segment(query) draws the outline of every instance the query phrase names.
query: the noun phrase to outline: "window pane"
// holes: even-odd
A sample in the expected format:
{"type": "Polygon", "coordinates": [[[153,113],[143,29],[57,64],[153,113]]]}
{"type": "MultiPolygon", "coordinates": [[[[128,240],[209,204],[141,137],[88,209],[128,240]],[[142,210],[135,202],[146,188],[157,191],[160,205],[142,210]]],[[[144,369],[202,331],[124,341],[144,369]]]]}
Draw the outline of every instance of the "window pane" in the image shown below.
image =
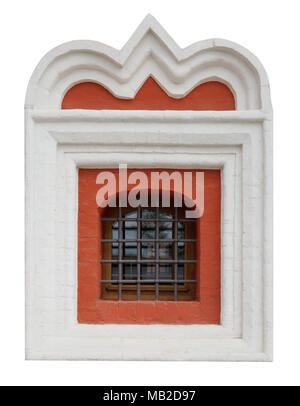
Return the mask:
{"type": "Polygon", "coordinates": [[[118,243],[112,243],[112,258],[114,259],[118,259],[118,251],[119,253],[118,247],[118,243]]]}
{"type": "Polygon", "coordinates": [[[123,279],[128,280],[137,279],[137,268],[136,264],[123,264],[123,279]]]}
{"type": "Polygon", "coordinates": [[[151,242],[152,243],[144,243],[143,241],[142,246],[142,258],[147,258],[151,259],[155,258],[155,244],[151,242]]]}
{"type": "Polygon", "coordinates": [[[112,239],[118,240],[116,239],[118,239],[118,224],[117,222],[113,225],[112,232],[112,239]]]}
{"type": "Polygon", "coordinates": [[[141,269],[141,279],[155,279],[155,266],[150,264],[142,264],[141,269]]]}
{"type": "Polygon", "coordinates": [[[130,212],[125,214],[125,217],[128,218],[136,219],[137,217],[137,211],[132,211],[130,212]]]}
{"type": "Polygon", "coordinates": [[[137,256],[137,243],[131,242],[127,242],[125,243],[124,244],[124,252],[123,256],[127,258],[136,258],[137,256]]]}
{"type": "Polygon", "coordinates": [[[142,223],[141,234],[141,238],[144,239],[154,239],[155,237],[155,223],[153,222],[144,222],[142,223]]]}
{"type": "Polygon", "coordinates": [[[184,253],[185,243],[181,242],[180,242],[178,244],[178,259],[183,260],[184,258],[184,253]]]}
{"type": "Polygon", "coordinates": [[[168,265],[169,264],[165,265],[160,265],[159,268],[159,277],[161,280],[168,279],[173,279],[172,274],[172,265],[168,265]]]}
{"type": "Polygon", "coordinates": [[[173,231],[173,223],[171,222],[160,222],[159,227],[159,238],[162,239],[172,239],[173,231]]]}
{"type": "Polygon", "coordinates": [[[183,280],[184,278],[184,264],[180,264],[178,265],[177,276],[178,280],[183,280]]]}
{"type": "Polygon", "coordinates": [[[170,242],[168,243],[160,243],[159,246],[159,258],[164,259],[171,259],[173,258],[173,254],[172,243],[170,242]]]}
{"type": "Polygon", "coordinates": [[[171,219],[174,217],[169,213],[165,212],[161,210],[159,212],[159,218],[162,219],[171,219]]]}
{"type": "Polygon", "coordinates": [[[178,222],[178,239],[184,239],[185,237],[185,230],[184,223],[180,222],[178,222]]]}
{"type": "Polygon", "coordinates": [[[156,214],[156,210],[152,209],[142,209],[142,218],[149,219],[155,219],[156,214]]]}
{"type": "Polygon", "coordinates": [[[112,264],[112,278],[110,279],[114,280],[118,280],[119,276],[118,268],[118,264],[112,264]]]}
{"type": "Polygon", "coordinates": [[[124,238],[127,239],[136,239],[137,237],[137,223],[134,221],[125,221],[124,224],[124,238]]]}

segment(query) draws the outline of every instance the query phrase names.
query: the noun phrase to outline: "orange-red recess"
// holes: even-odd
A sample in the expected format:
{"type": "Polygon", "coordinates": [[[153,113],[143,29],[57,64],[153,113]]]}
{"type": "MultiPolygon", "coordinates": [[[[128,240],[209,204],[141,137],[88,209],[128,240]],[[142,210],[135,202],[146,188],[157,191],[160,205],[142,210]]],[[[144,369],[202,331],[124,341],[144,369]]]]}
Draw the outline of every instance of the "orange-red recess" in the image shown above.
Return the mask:
{"type": "Polygon", "coordinates": [[[167,95],[163,89],[157,84],[153,78],[149,77],[137,93],[134,99],[122,99],[115,97],[101,85],[93,82],[86,82],[78,84],[71,88],[66,94],[62,102],[62,109],[92,109],[101,110],[105,109],[126,110],[235,110],[235,102],[234,97],[230,89],[222,83],[215,81],[207,82],[199,85],[186,96],[182,98],[173,98],[167,95]]]}
{"type": "MultiPolygon", "coordinates": [[[[219,170],[204,170],[205,191],[204,202],[204,214],[202,218],[197,220],[197,255],[196,276],[198,281],[197,285],[196,300],[191,302],[183,301],[176,302],[170,301],[117,301],[101,300],[101,289],[100,285],[101,273],[101,216],[104,210],[98,208],[96,202],[96,194],[100,187],[96,182],[96,176],[102,171],[98,169],[79,169],[79,200],[78,223],[78,322],[96,324],[107,323],[152,324],[158,323],[169,324],[220,324],[220,223],[221,201],[221,183],[219,170]]],[[[127,174],[134,170],[144,171],[150,181],[150,170],[132,169],[127,174]]],[[[118,172],[115,168],[110,170],[115,173],[118,184],[118,172]]]]}

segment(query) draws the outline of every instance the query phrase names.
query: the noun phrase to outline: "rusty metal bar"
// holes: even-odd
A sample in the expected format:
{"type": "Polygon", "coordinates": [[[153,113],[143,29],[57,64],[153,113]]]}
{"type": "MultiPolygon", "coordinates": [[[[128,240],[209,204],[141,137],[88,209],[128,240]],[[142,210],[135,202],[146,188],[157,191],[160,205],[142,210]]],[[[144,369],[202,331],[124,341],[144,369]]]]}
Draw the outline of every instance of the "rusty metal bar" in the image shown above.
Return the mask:
{"type": "MultiPolygon", "coordinates": [[[[141,259],[141,222],[139,221],[137,221],[137,300],[140,300],[141,285],[140,281],[141,277],[141,263],[139,262],[141,259]]],[[[140,218],[141,216],[141,208],[142,207],[138,206],[137,213],[137,217],[140,218]]]]}
{"type": "Polygon", "coordinates": [[[118,300],[122,300],[122,284],[121,280],[123,279],[123,265],[122,261],[123,255],[123,244],[121,241],[123,238],[123,226],[122,213],[122,209],[123,208],[119,207],[119,216],[118,223],[119,227],[118,232],[118,260],[115,261],[119,264],[118,267],[119,278],[118,287],[118,300]]]}
{"type": "MultiPolygon", "coordinates": [[[[159,237],[159,221],[156,221],[155,226],[155,237],[156,241],[155,242],[155,256],[156,260],[155,265],[155,281],[156,279],[155,286],[155,299],[156,301],[159,300],[159,256],[159,241],[158,243],[159,237]]],[[[159,220],[159,208],[158,206],[155,210],[155,219],[158,220],[159,220]]]]}
{"type": "MultiPolygon", "coordinates": [[[[197,283],[197,280],[177,279],[178,280],[172,279],[158,279],[158,282],[166,284],[166,283],[170,284],[181,283],[197,283]]],[[[138,280],[134,279],[130,280],[122,279],[118,280],[114,279],[115,280],[109,279],[99,281],[102,283],[114,283],[131,284],[136,284],[138,280]]],[[[154,279],[146,279],[142,280],[142,283],[156,283],[157,279],[156,278],[154,279]]]]}
{"type": "Polygon", "coordinates": [[[122,240],[116,239],[102,239],[102,242],[105,243],[111,243],[120,241],[121,242],[146,242],[144,243],[153,242],[160,242],[164,243],[173,242],[192,243],[196,243],[197,241],[197,239],[153,239],[146,239],[139,238],[135,239],[120,239],[122,240]]]}
{"type": "Polygon", "coordinates": [[[193,264],[197,263],[197,260],[173,260],[165,259],[167,260],[161,259],[157,260],[155,259],[151,260],[153,259],[138,260],[128,259],[124,260],[114,259],[103,259],[105,260],[100,260],[101,263],[132,263],[136,264],[134,263],[148,264],[146,263],[153,264],[159,263],[164,264],[176,264],[174,263],[181,264],[185,264],[185,263],[189,264],[193,264]]]}
{"type": "MultiPolygon", "coordinates": [[[[176,262],[178,259],[178,242],[174,243],[174,258],[175,262],[174,263],[174,280],[177,280],[178,276],[178,263],[176,262]]],[[[173,223],[174,233],[174,239],[177,240],[178,240],[178,221],[176,221],[173,223]]],[[[174,284],[174,301],[177,301],[178,299],[178,286],[176,281],[174,284]]],[[[175,220],[178,220],[178,209],[179,208],[175,207],[175,220]]]]}

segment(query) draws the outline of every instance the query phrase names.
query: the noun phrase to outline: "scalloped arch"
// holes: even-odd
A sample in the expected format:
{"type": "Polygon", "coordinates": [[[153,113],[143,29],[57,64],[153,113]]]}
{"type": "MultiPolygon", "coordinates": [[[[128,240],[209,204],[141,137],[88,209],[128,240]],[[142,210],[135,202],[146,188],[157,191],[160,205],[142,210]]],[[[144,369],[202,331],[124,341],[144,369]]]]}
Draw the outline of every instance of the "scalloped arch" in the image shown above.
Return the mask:
{"type": "Polygon", "coordinates": [[[237,110],[247,110],[260,109],[267,110],[271,108],[268,79],[264,69],[256,57],[247,50],[236,44],[222,39],[214,39],[198,42],[184,49],[180,48],[156,20],[149,14],[143,21],[129,40],[120,51],[97,42],[91,41],[74,41],[63,44],[55,48],[43,57],[33,73],[28,86],[25,104],[26,108],[41,109],[60,109],[61,103],[66,92],[76,84],[89,81],[98,83],[102,85],[118,98],[133,99],[143,83],[150,75],[156,80],[169,96],[176,98],[184,97],[200,84],[209,81],[219,81],[227,85],[235,96],[237,110]]]}
{"type": "Polygon", "coordinates": [[[222,83],[214,81],[206,82],[196,87],[186,96],[182,98],[173,98],[169,97],[154,79],[149,77],[139,90],[133,99],[122,99],[114,97],[105,87],[93,82],[84,82],[77,84],[67,91],[63,99],[61,109],[118,110],[193,110],[211,110],[216,111],[235,110],[235,99],[230,89],[222,83]]]}

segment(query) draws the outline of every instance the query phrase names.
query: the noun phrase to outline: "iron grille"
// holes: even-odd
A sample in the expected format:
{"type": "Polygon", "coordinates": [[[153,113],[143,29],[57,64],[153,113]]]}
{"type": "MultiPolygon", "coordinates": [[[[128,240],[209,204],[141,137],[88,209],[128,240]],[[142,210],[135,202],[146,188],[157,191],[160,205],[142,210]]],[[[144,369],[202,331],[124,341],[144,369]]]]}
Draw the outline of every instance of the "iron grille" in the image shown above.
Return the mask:
{"type": "Polygon", "coordinates": [[[155,300],[159,300],[159,287],[168,284],[173,286],[173,300],[178,301],[178,286],[188,283],[196,283],[197,279],[186,279],[184,276],[184,264],[196,264],[198,260],[182,258],[179,251],[185,243],[196,243],[198,239],[190,238],[185,238],[184,229],[184,223],[195,223],[195,219],[178,218],[178,208],[174,208],[174,214],[170,215],[159,208],[149,209],[143,209],[139,206],[136,211],[132,211],[126,214],[123,208],[118,207],[118,217],[102,217],[101,222],[113,222],[111,239],[102,239],[102,244],[111,243],[112,258],[100,260],[102,264],[111,264],[111,279],[102,279],[101,283],[110,283],[118,286],[118,300],[122,300],[122,291],[124,285],[136,285],[137,291],[137,300],[141,300],[141,286],[148,284],[155,285],[155,300]],[[172,251],[165,260],[163,257],[162,245],[165,244],[167,251],[171,243],[172,251]],[[166,223],[170,223],[171,227],[162,232],[160,225],[166,223]],[[145,260],[143,253],[148,245],[150,248],[150,254],[145,260]],[[131,266],[130,271],[126,266],[131,266]]]}

